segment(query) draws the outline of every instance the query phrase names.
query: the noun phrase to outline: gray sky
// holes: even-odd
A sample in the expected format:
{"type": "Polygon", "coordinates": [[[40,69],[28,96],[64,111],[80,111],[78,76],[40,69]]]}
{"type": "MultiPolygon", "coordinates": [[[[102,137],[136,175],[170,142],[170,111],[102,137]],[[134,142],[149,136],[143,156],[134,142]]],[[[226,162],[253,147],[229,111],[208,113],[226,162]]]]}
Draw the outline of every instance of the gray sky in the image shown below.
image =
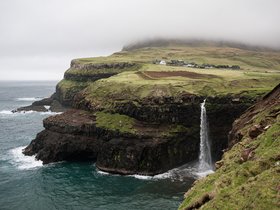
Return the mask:
{"type": "Polygon", "coordinates": [[[61,79],[65,70],[69,67],[71,59],[79,57],[89,57],[110,54],[121,49],[123,45],[138,40],[157,37],[178,38],[193,38],[231,40],[272,47],[280,48],[280,0],[274,0],[74,0],[0,0],[0,80],[32,80],[61,79]]]}

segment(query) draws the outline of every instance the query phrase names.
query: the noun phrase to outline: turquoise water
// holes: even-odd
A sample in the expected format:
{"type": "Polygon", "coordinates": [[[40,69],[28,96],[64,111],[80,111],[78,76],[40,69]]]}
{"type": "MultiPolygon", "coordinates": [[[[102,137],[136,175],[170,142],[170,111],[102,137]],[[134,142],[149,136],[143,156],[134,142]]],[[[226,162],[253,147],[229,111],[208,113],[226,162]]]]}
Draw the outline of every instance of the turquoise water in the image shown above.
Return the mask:
{"type": "Polygon", "coordinates": [[[124,209],[177,209],[180,203],[183,199],[183,195],[193,182],[195,180],[183,170],[177,169],[165,174],[154,177],[126,176],[112,175],[103,173],[97,170],[92,162],[70,163],[64,162],[42,166],[41,161],[35,161],[34,157],[27,157],[21,154],[21,149],[28,144],[43,129],[42,120],[46,117],[55,113],[43,113],[33,112],[13,114],[9,111],[18,107],[31,104],[34,100],[51,95],[54,91],[56,82],[0,82],[0,209],[37,209],[47,210],[58,209],[116,209],[120,210],[124,209]]]}

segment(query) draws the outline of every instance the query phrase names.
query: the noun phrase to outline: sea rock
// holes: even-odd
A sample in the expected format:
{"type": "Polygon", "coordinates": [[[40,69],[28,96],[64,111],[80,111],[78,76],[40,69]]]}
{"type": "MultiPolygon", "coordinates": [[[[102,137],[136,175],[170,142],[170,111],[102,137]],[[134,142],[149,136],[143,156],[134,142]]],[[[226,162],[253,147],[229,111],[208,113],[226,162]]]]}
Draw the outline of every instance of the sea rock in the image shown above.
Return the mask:
{"type": "Polygon", "coordinates": [[[63,105],[57,100],[56,95],[57,94],[53,94],[51,97],[42,99],[43,100],[36,101],[31,104],[31,105],[23,107],[21,107],[15,110],[12,111],[14,112],[29,111],[46,112],[50,111],[55,112],[63,112],[69,109],[70,108],[63,105]]]}

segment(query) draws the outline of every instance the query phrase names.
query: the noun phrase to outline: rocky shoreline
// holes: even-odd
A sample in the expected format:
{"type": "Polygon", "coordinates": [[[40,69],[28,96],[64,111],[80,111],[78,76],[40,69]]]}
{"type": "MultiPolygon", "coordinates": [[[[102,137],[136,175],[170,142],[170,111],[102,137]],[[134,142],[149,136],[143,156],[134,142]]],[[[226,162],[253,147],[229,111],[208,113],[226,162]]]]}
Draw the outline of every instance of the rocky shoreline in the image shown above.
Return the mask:
{"type": "Polygon", "coordinates": [[[62,105],[56,97],[54,93],[51,97],[42,99],[43,100],[36,101],[31,104],[31,105],[23,107],[21,107],[12,111],[12,112],[16,113],[15,112],[29,111],[46,112],[50,111],[53,112],[64,112],[68,110],[70,108],[62,105]]]}

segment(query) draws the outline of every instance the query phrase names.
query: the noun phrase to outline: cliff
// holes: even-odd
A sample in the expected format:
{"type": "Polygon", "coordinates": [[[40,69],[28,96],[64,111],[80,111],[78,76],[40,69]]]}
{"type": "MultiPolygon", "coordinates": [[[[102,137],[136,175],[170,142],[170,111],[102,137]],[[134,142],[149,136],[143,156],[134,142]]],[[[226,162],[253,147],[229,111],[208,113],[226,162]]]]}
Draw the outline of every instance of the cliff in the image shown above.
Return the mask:
{"type": "Polygon", "coordinates": [[[216,163],[217,172],[195,182],[194,186],[185,194],[185,199],[179,209],[273,209],[279,209],[280,177],[280,154],[279,150],[280,146],[280,84],[275,88],[260,101],[250,108],[233,123],[233,127],[229,135],[230,148],[224,154],[222,159],[216,163]]]}
{"type": "MultiPolygon", "coordinates": [[[[23,152],[27,155],[33,155],[47,163],[64,160],[75,161],[88,160],[95,161],[98,168],[114,173],[155,175],[198,158],[199,148],[199,131],[200,103],[207,97],[207,108],[213,147],[212,152],[215,160],[220,158],[223,150],[228,146],[227,135],[234,120],[260,97],[273,88],[280,81],[279,66],[279,53],[266,51],[260,52],[232,48],[218,47],[194,47],[173,45],[168,47],[155,47],[135,49],[119,52],[107,57],[85,58],[73,60],[69,69],[65,72],[64,79],[57,85],[55,94],[47,100],[53,110],[52,102],[68,109],[64,114],[50,117],[44,120],[45,130],[40,133],[23,152]],[[217,69],[196,69],[183,66],[174,66],[153,64],[155,59],[170,60],[179,59],[191,61],[201,64],[206,63],[217,65],[239,65],[241,70],[217,69]]],[[[45,102],[37,102],[43,106],[45,102]]]]}

